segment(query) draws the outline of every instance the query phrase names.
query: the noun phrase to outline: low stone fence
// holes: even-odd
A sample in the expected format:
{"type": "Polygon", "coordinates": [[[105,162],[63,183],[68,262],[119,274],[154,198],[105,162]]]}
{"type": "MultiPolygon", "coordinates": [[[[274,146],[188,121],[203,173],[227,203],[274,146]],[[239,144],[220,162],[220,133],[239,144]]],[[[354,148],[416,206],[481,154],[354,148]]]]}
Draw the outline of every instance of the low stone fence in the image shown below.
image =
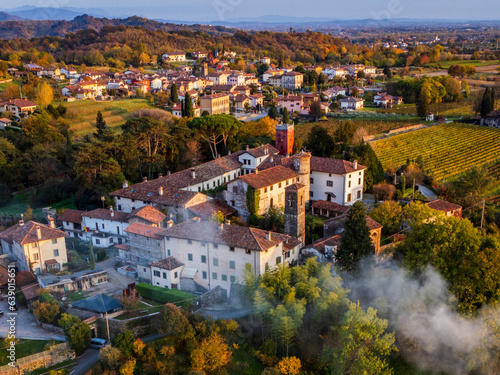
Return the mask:
{"type": "Polygon", "coordinates": [[[14,366],[7,365],[0,367],[0,374],[5,375],[16,375],[29,373],[39,368],[45,368],[50,367],[67,360],[76,358],[74,352],[70,349],[69,344],[66,342],[51,347],[49,350],[18,359],[14,364],[14,366]]]}

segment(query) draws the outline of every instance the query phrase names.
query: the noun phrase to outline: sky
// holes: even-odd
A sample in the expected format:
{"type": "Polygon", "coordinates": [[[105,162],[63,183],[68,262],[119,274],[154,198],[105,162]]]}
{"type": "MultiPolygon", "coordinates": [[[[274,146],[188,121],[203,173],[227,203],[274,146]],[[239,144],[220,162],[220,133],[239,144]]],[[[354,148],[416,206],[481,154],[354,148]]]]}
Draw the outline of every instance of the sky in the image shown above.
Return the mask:
{"type": "Polygon", "coordinates": [[[494,20],[500,20],[500,0],[483,0],[479,1],[457,0],[358,0],[354,2],[343,0],[201,0],[166,0],[162,1],[154,0],[87,0],[75,3],[69,0],[20,0],[12,1],[0,0],[0,8],[5,9],[27,5],[39,7],[65,7],[94,8],[102,9],[110,17],[137,15],[156,19],[198,21],[206,22],[213,21],[223,21],[243,17],[257,17],[269,15],[274,15],[304,17],[317,17],[333,19],[363,19],[367,18],[382,19],[400,18],[429,19],[494,20]]]}

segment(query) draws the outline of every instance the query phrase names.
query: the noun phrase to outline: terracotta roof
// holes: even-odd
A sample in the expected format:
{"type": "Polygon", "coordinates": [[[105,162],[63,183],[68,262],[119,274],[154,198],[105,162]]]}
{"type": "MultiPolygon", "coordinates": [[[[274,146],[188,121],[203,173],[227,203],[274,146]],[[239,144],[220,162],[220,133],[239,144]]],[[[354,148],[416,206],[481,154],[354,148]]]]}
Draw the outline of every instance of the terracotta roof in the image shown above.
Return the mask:
{"type": "Polygon", "coordinates": [[[26,285],[21,287],[21,290],[27,301],[38,297],[38,293],[37,292],[40,287],[38,283],[31,283],[33,284],[26,285]]]}
{"type": "Polygon", "coordinates": [[[225,97],[229,97],[229,95],[224,93],[215,93],[217,94],[206,95],[202,97],[200,97],[200,99],[204,99],[208,98],[213,99],[225,97]]]}
{"type": "Polygon", "coordinates": [[[305,185],[300,183],[294,183],[285,188],[285,190],[297,191],[298,190],[304,187],[305,187],[305,185]]]}
{"type": "Polygon", "coordinates": [[[125,232],[135,234],[152,238],[159,240],[163,238],[160,236],[161,232],[166,228],[154,227],[149,225],[137,223],[131,223],[125,230],[125,232]]]}
{"type": "Polygon", "coordinates": [[[212,215],[220,211],[224,217],[227,217],[236,214],[237,210],[218,199],[214,199],[195,205],[189,207],[188,210],[192,212],[196,216],[200,217],[205,220],[211,220],[212,215]]]}
{"type": "Polygon", "coordinates": [[[257,147],[248,149],[249,150],[244,150],[239,152],[239,155],[246,153],[247,153],[256,158],[258,158],[267,155],[277,155],[279,152],[276,148],[268,144],[257,147]]]}
{"type": "Polygon", "coordinates": [[[82,216],[85,212],[83,211],[71,209],[67,209],[61,213],[57,218],[59,221],[63,221],[82,224],[82,216]]]}
{"type": "Polygon", "coordinates": [[[165,269],[170,271],[178,268],[184,266],[184,263],[183,263],[174,257],[172,256],[171,256],[164,259],[158,260],[154,262],[149,263],[150,266],[165,269]]]}
{"type": "Polygon", "coordinates": [[[7,105],[11,104],[21,108],[28,107],[35,107],[38,105],[37,104],[29,100],[21,99],[10,99],[7,101],[1,102],[0,105],[7,105]]]}
{"type": "Polygon", "coordinates": [[[290,246],[294,244],[299,245],[300,241],[289,235],[272,232],[269,240],[267,239],[268,231],[247,227],[225,224],[221,226],[217,223],[206,221],[191,220],[163,229],[161,236],[206,242],[209,242],[247,249],[254,251],[264,251],[284,242],[289,242],[290,246]]]}
{"type": "Polygon", "coordinates": [[[125,244],[118,244],[113,247],[120,249],[121,250],[129,251],[127,250],[129,250],[129,246],[125,244]]]}
{"type": "Polygon", "coordinates": [[[310,162],[310,170],[317,172],[330,173],[339,175],[343,175],[349,173],[366,169],[366,167],[358,164],[356,169],[354,169],[354,163],[345,160],[312,156],[310,162]]]}
{"type": "MultiPolygon", "coordinates": [[[[330,224],[334,223],[337,228],[337,229],[344,228],[346,220],[347,220],[347,213],[330,219],[325,221],[324,224],[330,224]]],[[[377,229],[384,227],[383,226],[367,215],[366,216],[367,225],[370,231],[377,229]]]]}
{"type": "Polygon", "coordinates": [[[53,265],[58,264],[57,260],[53,259],[48,259],[50,260],[46,260],[45,263],[47,265],[53,265]]]}
{"type": "Polygon", "coordinates": [[[16,242],[21,245],[63,237],[69,236],[65,232],[37,222],[29,221],[23,225],[17,224],[1,232],[0,233],[0,238],[9,243],[16,242]],[[41,239],[38,238],[37,233],[37,228],[40,228],[41,235],[41,239]]]}
{"type": "Polygon", "coordinates": [[[129,218],[136,217],[143,219],[152,223],[155,223],[162,222],[167,216],[161,212],[156,208],[151,206],[152,205],[148,205],[132,210],[129,215],[129,218]]]}
{"type": "Polygon", "coordinates": [[[106,209],[99,208],[94,210],[82,213],[82,216],[86,217],[99,219],[106,220],[123,222],[127,221],[129,214],[129,213],[117,211],[106,209]]]}
{"type": "Polygon", "coordinates": [[[109,194],[112,196],[117,196],[131,199],[135,199],[156,204],[162,204],[172,206],[184,207],[194,198],[201,193],[177,189],[170,186],[168,181],[164,180],[166,176],[161,178],[132,185],[132,186],[115,191],[109,194]],[[159,195],[159,187],[163,187],[163,195],[159,195]]]}
{"type": "Polygon", "coordinates": [[[334,212],[338,212],[342,214],[346,213],[349,209],[351,207],[347,206],[341,205],[334,202],[330,202],[322,200],[317,200],[319,201],[314,202],[312,206],[312,208],[314,208],[332,211],[334,212]]]}
{"type": "Polygon", "coordinates": [[[342,103],[344,102],[349,103],[353,103],[365,101],[363,99],[359,98],[352,97],[348,97],[348,98],[341,99],[340,102],[342,103]]]}
{"type": "Polygon", "coordinates": [[[341,241],[342,235],[336,235],[328,237],[319,239],[320,240],[315,241],[312,245],[313,248],[323,253],[325,253],[325,246],[339,246],[341,241]]]}
{"type": "Polygon", "coordinates": [[[257,189],[263,188],[283,181],[288,179],[292,179],[297,177],[300,175],[288,168],[281,166],[277,166],[275,167],[269,168],[262,171],[258,171],[258,173],[253,173],[240,176],[239,178],[254,188],[257,189]]]}
{"type": "Polygon", "coordinates": [[[444,212],[449,212],[457,210],[462,209],[462,206],[448,202],[443,200],[438,199],[427,203],[428,207],[432,209],[437,210],[444,212]]]}

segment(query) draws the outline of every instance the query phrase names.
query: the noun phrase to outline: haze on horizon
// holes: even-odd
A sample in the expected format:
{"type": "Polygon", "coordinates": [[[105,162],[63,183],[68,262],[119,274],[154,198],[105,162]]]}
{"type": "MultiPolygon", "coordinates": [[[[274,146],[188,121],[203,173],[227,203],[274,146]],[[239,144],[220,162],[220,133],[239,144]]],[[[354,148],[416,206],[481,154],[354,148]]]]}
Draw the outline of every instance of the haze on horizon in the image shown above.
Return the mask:
{"type": "MultiPolygon", "coordinates": [[[[76,7],[80,9],[98,8],[104,11],[102,15],[109,17],[122,17],[136,15],[154,19],[207,22],[274,15],[297,17],[309,17],[335,19],[364,19],[368,18],[381,19],[405,18],[418,19],[482,20],[500,20],[500,0],[484,0],[480,2],[473,2],[462,0],[423,0],[419,1],[401,0],[384,0],[375,2],[374,0],[358,0],[355,7],[352,3],[339,0],[311,0],[307,2],[300,0],[276,0],[271,2],[263,0],[255,0],[249,5],[243,0],[194,0],[172,1],[144,0],[140,2],[129,0],[112,0],[104,2],[100,0],[87,0],[85,4],[72,2],[68,0],[18,0],[14,3],[4,0],[0,0],[0,8],[7,10],[16,7],[26,6],[45,7],[76,7]]],[[[272,21],[280,22],[278,18],[272,21]]]]}

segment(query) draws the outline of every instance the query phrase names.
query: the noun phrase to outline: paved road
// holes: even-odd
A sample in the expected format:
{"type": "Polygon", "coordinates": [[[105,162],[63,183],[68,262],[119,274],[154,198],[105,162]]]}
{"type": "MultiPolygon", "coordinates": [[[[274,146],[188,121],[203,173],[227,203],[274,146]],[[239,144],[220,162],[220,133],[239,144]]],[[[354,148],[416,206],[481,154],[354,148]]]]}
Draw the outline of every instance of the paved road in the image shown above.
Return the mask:
{"type": "MultiPolygon", "coordinates": [[[[98,361],[99,351],[95,349],[88,349],[83,355],[77,358],[78,363],[71,372],[71,375],[82,375],[89,371],[98,361]]],[[[163,336],[159,334],[154,334],[141,338],[142,341],[146,343],[156,340],[163,336]]]]}
{"type": "Polygon", "coordinates": [[[422,185],[417,185],[419,189],[420,192],[431,200],[431,201],[437,199],[436,195],[429,189],[426,187],[422,185]]]}
{"type": "Polygon", "coordinates": [[[39,340],[50,340],[65,341],[66,338],[52,331],[46,330],[38,326],[34,317],[26,308],[19,306],[19,308],[16,315],[8,315],[8,305],[6,300],[0,302],[0,309],[4,311],[4,316],[0,317],[0,337],[5,337],[9,330],[10,325],[8,321],[10,317],[16,317],[16,322],[15,326],[16,330],[15,334],[17,338],[39,340]]]}

